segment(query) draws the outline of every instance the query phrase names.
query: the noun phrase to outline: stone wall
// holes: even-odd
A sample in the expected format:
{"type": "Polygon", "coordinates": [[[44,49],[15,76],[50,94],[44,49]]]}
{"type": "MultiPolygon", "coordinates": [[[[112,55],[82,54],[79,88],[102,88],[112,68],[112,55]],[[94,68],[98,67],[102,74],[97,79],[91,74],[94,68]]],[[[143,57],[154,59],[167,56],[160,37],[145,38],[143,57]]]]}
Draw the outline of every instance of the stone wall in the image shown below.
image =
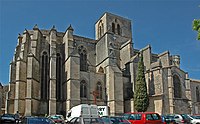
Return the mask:
{"type": "Polygon", "coordinates": [[[197,91],[198,93],[197,88],[199,89],[199,94],[200,92],[200,80],[192,79],[190,79],[190,84],[191,92],[191,96],[192,104],[191,113],[195,114],[199,114],[200,110],[200,101],[197,100],[197,91]]]}

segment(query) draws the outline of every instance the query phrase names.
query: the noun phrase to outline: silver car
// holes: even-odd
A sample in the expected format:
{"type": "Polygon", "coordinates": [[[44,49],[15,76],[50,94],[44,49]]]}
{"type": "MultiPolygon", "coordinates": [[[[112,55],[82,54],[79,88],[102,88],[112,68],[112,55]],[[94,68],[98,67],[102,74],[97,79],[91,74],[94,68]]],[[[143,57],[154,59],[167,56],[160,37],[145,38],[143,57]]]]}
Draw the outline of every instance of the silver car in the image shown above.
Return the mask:
{"type": "Polygon", "coordinates": [[[174,119],[177,124],[190,124],[191,123],[191,119],[186,115],[188,114],[174,114],[174,119]]]}
{"type": "Polygon", "coordinates": [[[101,118],[91,117],[76,117],[72,119],[68,122],[66,123],[69,124],[104,124],[101,118]]]}
{"type": "Polygon", "coordinates": [[[191,120],[191,123],[194,124],[200,124],[200,117],[199,119],[194,117],[195,116],[187,115],[191,120]]]}

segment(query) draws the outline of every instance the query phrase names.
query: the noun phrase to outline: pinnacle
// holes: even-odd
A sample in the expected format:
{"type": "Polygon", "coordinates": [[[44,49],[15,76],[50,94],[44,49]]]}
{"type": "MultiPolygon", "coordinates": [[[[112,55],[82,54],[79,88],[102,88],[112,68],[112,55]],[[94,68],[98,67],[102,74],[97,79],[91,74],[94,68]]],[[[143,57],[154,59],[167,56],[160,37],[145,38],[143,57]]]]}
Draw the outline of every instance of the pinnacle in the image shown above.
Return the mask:
{"type": "Polygon", "coordinates": [[[70,26],[66,29],[68,30],[72,30],[73,31],[74,30],[71,25],[70,23],[70,26]]]}
{"type": "Polygon", "coordinates": [[[54,24],[51,30],[56,30],[56,28],[54,24]]]}
{"type": "Polygon", "coordinates": [[[33,29],[35,30],[38,29],[38,25],[36,23],[33,29]]]}

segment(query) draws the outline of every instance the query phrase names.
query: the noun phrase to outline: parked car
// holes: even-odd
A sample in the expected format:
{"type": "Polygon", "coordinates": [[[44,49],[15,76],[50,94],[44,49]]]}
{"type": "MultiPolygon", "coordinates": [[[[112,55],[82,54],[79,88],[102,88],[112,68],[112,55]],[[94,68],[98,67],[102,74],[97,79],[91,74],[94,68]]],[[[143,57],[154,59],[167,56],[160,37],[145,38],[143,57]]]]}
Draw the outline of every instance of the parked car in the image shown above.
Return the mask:
{"type": "Polygon", "coordinates": [[[105,124],[131,124],[129,121],[122,116],[104,116],[102,117],[101,117],[104,123],[105,124]]]}
{"type": "Polygon", "coordinates": [[[65,122],[63,115],[51,115],[47,117],[54,121],[54,123],[59,124],[64,124],[65,122]]]}
{"type": "Polygon", "coordinates": [[[54,123],[51,119],[44,117],[39,117],[27,116],[29,117],[24,117],[22,120],[21,124],[54,124],[54,123]]]}
{"type": "Polygon", "coordinates": [[[200,115],[192,115],[190,116],[196,119],[200,119],[200,115]]]}
{"type": "Polygon", "coordinates": [[[163,124],[161,117],[158,113],[152,112],[132,112],[128,113],[125,113],[124,116],[127,120],[133,124],[147,124],[145,123],[152,124],[163,124]]]}
{"type": "Polygon", "coordinates": [[[123,117],[119,116],[112,116],[114,117],[110,117],[110,118],[113,123],[114,124],[131,124],[128,120],[123,117]]]}
{"type": "Polygon", "coordinates": [[[196,118],[190,115],[186,115],[190,118],[191,121],[189,121],[193,124],[200,124],[200,118],[197,118],[196,116],[196,118]]]}
{"type": "Polygon", "coordinates": [[[0,121],[1,119],[1,123],[19,123],[20,121],[18,117],[17,118],[15,114],[4,114],[2,115],[0,121]]]}
{"type": "Polygon", "coordinates": [[[162,120],[164,124],[176,124],[175,120],[173,115],[162,115],[161,118],[162,116],[162,120]]]}
{"type": "Polygon", "coordinates": [[[175,122],[178,124],[190,124],[191,119],[185,114],[171,114],[174,115],[175,122]]]}
{"type": "Polygon", "coordinates": [[[104,124],[112,124],[112,122],[109,116],[102,116],[101,118],[104,124]]]}
{"type": "Polygon", "coordinates": [[[104,124],[102,119],[97,117],[75,117],[68,122],[66,123],[69,124],[104,124]]]}

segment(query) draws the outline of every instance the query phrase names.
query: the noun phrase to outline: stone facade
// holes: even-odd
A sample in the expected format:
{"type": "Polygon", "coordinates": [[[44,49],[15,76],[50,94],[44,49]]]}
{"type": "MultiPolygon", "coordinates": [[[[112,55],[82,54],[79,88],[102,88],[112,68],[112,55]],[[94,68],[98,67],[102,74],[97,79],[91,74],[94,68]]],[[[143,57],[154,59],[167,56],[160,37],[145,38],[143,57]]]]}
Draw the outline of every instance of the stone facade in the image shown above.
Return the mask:
{"type": "Polygon", "coordinates": [[[93,104],[95,101],[97,105],[109,105],[111,115],[119,115],[125,112],[134,111],[133,94],[137,71],[138,55],[142,52],[144,57],[145,73],[146,81],[150,99],[150,103],[148,111],[155,111],[161,114],[170,113],[198,113],[200,109],[198,98],[200,90],[200,81],[189,79],[187,73],[180,69],[180,57],[176,55],[172,55],[167,51],[160,54],[155,54],[151,52],[151,45],[139,50],[133,48],[131,21],[125,18],[109,13],[104,13],[95,24],[95,29],[96,39],[91,39],[75,35],[71,24],[65,32],[58,32],[54,26],[49,30],[45,30],[39,29],[36,24],[32,30],[25,30],[23,34],[18,36],[18,42],[13,59],[10,65],[10,79],[8,96],[6,100],[6,113],[14,113],[18,110],[21,115],[34,115],[55,114],[57,113],[64,114],[73,106],[83,103],[93,104]]]}
{"type": "Polygon", "coordinates": [[[3,86],[0,82],[0,115],[4,113],[5,113],[5,107],[6,105],[5,106],[6,100],[6,94],[8,91],[8,86],[3,86]]]}

